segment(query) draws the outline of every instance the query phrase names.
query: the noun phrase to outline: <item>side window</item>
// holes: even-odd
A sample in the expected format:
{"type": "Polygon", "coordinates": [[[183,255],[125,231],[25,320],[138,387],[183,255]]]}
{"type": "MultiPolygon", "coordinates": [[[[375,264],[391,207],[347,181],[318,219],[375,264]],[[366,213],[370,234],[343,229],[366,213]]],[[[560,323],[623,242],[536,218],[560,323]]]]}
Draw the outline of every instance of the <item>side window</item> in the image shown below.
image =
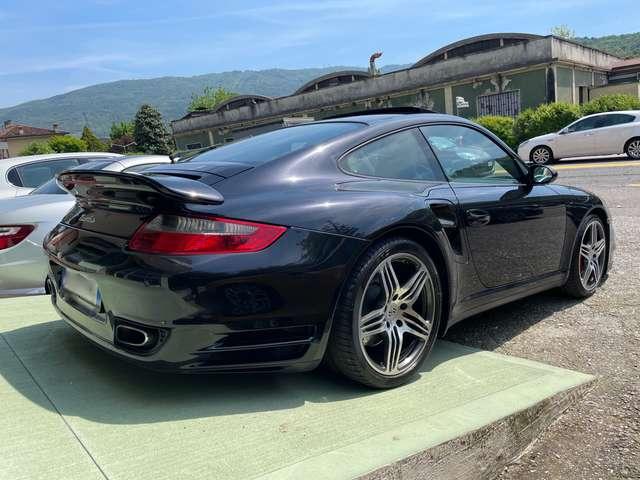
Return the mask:
{"type": "Polygon", "coordinates": [[[593,116],[595,117],[590,117],[579,121],[569,126],[567,130],[569,133],[578,132],[589,130],[596,128],[600,126],[599,124],[601,120],[601,116],[593,116]]]}
{"type": "Polygon", "coordinates": [[[411,129],[388,135],[365,145],[359,148],[342,159],[341,164],[342,168],[348,172],[360,175],[394,179],[425,181],[442,181],[444,178],[435,158],[416,129],[411,129]]]}
{"type": "Polygon", "coordinates": [[[422,132],[428,140],[450,181],[455,182],[484,183],[520,183],[525,173],[515,159],[488,137],[475,129],[458,125],[434,125],[421,127],[422,132]]]}
{"type": "Polygon", "coordinates": [[[17,187],[21,187],[23,186],[19,176],[16,168],[13,168],[8,171],[7,178],[9,182],[13,185],[17,187]]]}
{"type": "Polygon", "coordinates": [[[633,122],[635,118],[634,116],[626,114],[610,114],[604,116],[603,126],[606,127],[619,125],[633,122]]]}
{"type": "Polygon", "coordinates": [[[43,162],[33,163],[17,167],[18,173],[22,181],[23,187],[36,188],[52,178],[58,173],[66,169],[72,168],[78,165],[77,159],[61,159],[43,162]]]}

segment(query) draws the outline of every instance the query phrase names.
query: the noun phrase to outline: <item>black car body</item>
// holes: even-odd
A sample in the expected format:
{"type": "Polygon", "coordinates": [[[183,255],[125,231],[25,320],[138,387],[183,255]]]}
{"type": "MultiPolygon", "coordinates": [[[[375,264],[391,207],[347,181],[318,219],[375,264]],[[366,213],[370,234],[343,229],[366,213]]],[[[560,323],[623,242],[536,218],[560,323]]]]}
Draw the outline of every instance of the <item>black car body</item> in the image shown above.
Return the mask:
{"type": "Polygon", "coordinates": [[[142,174],[103,174],[72,172],[60,174],[60,182],[79,198],[75,208],[45,241],[51,267],[48,285],[55,306],[67,322],[104,349],[151,367],[183,372],[309,370],[319,365],[325,354],[337,305],[353,268],[374,243],[391,236],[408,238],[420,244],[434,260],[442,288],[442,314],[438,334],[464,318],[537,292],[563,285],[568,278],[581,222],[591,214],[601,219],[607,233],[606,270],[612,257],[613,233],[606,207],[597,196],[575,188],[535,181],[533,171],[493,134],[462,118],[439,114],[377,114],[335,119],[289,128],[198,155],[188,162],[154,168],[142,174]],[[132,236],[158,213],[189,217],[212,216],[284,227],[275,241],[257,252],[201,255],[144,253],[131,248],[132,236]],[[378,154],[353,160],[351,153],[390,135],[398,135],[425,151],[432,164],[393,172],[396,160],[374,171],[369,162],[378,162],[378,154]],[[460,147],[464,140],[455,136],[439,137],[441,129],[454,127],[473,136],[479,134],[511,162],[516,181],[505,182],[494,170],[500,167],[491,159],[477,163],[477,147],[460,147]],[[262,150],[261,137],[281,139],[310,127],[322,132],[302,147],[293,141],[286,152],[262,150]],[[450,172],[440,167],[453,150],[459,158],[475,158],[476,164],[450,172]]]}

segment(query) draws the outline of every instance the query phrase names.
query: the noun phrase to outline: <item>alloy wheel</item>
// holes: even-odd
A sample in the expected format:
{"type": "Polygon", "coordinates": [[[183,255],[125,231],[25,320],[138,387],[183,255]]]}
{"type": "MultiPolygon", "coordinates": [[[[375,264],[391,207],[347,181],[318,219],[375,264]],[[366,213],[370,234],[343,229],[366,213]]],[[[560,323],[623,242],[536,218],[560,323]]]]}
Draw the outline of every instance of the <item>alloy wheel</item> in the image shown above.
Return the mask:
{"type": "Polygon", "coordinates": [[[627,150],[628,156],[632,158],[633,159],[640,159],[640,139],[638,139],[633,141],[628,145],[627,150]]]}
{"type": "Polygon", "coordinates": [[[538,147],[532,152],[531,157],[532,161],[537,164],[543,165],[549,163],[551,156],[551,152],[547,149],[542,147],[538,147]]]}
{"type": "Polygon", "coordinates": [[[588,224],[582,236],[580,251],[580,263],[579,274],[582,285],[586,290],[590,291],[596,288],[599,284],[604,271],[606,252],[606,239],[603,227],[600,221],[594,220],[588,224]]]}
{"type": "Polygon", "coordinates": [[[435,288],[430,272],[422,261],[415,256],[407,253],[399,253],[390,256],[380,263],[371,275],[365,287],[359,309],[359,342],[361,350],[368,364],[379,374],[389,377],[399,376],[413,368],[420,359],[429,341],[434,320],[435,288]]]}

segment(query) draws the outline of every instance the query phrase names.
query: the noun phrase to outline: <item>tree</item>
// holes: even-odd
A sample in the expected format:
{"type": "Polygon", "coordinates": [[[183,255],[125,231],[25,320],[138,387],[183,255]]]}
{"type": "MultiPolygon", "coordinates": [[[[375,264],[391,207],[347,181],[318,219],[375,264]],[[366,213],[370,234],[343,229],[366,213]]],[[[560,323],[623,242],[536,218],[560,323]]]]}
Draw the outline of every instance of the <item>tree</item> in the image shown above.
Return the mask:
{"type": "Polygon", "coordinates": [[[220,86],[216,87],[218,88],[205,87],[202,94],[199,95],[193,94],[188,109],[189,112],[205,110],[211,110],[217,105],[237,95],[236,93],[227,90],[220,86]]]}
{"type": "Polygon", "coordinates": [[[137,144],[137,148],[144,152],[165,155],[170,154],[170,149],[168,140],[169,136],[163,123],[161,115],[158,110],[147,104],[143,104],[136,114],[135,118],[134,133],[134,139],[137,144]]]}
{"type": "Polygon", "coordinates": [[[81,139],[86,143],[88,151],[95,152],[102,152],[107,150],[106,145],[98,139],[98,138],[88,126],[85,126],[82,132],[81,139]]]}
{"type": "Polygon", "coordinates": [[[115,140],[124,136],[133,136],[134,132],[134,121],[123,121],[116,123],[112,123],[110,130],[110,139],[115,140]]]}
{"type": "Polygon", "coordinates": [[[47,154],[54,153],[53,149],[49,145],[48,143],[32,142],[24,149],[20,153],[21,156],[32,155],[47,154]]]}
{"type": "Polygon", "coordinates": [[[64,135],[62,136],[55,136],[49,139],[48,144],[51,149],[56,153],[83,152],[88,150],[87,144],[84,140],[68,135],[64,135]]]}
{"type": "Polygon", "coordinates": [[[565,24],[563,24],[552,27],[550,31],[552,35],[562,38],[567,39],[572,39],[576,37],[575,31],[565,24]]]}

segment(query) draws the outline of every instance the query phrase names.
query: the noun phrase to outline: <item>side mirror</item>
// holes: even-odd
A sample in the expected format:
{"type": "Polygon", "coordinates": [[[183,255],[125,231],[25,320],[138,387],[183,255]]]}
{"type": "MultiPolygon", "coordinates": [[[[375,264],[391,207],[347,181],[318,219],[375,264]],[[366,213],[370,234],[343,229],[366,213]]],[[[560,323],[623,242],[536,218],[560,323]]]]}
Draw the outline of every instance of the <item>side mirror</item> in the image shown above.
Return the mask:
{"type": "Polygon", "coordinates": [[[532,183],[536,185],[548,184],[552,182],[556,179],[558,175],[556,171],[550,167],[543,165],[538,165],[536,166],[532,166],[530,171],[531,175],[532,183]]]}

